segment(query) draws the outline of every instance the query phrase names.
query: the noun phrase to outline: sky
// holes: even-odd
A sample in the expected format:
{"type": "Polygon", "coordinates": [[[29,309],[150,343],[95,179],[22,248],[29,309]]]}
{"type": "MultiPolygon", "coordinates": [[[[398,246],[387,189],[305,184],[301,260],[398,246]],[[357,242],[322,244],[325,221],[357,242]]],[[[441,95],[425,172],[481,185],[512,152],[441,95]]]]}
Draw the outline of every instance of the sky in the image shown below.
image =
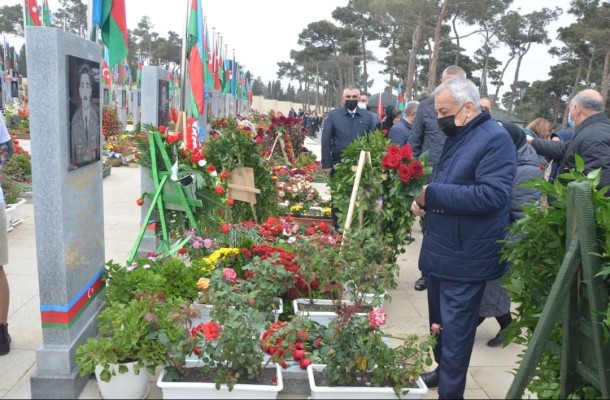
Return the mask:
{"type": "MultiPolygon", "coordinates": [[[[291,62],[290,51],[303,49],[297,43],[299,33],[303,31],[309,23],[322,20],[332,20],[331,14],[334,9],[348,5],[348,0],[264,0],[260,1],[246,0],[203,0],[203,13],[207,18],[210,36],[214,30],[221,35],[230,57],[235,53],[235,59],[256,77],[260,76],[264,83],[277,80],[277,62],[291,62]]],[[[170,30],[180,34],[185,28],[185,17],[191,0],[174,0],[170,2],[159,0],[125,0],[128,29],[134,29],[143,16],[149,17],[156,32],[165,38],[170,30]]],[[[547,79],[550,67],[558,61],[547,53],[548,47],[535,44],[524,58],[520,72],[519,80],[533,81],[547,79]]],[[[549,30],[549,38],[556,39],[558,27],[569,25],[573,17],[566,13],[570,0],[549,0],[544,2],[544,6],[549,7],[559,6],[565,11],[557,22],[551,24],[549,30]]],[[[384,77],[377,72],[383,68],[379,63],[368,64],[369,73],[375,82],[369,92],[374,94],[382,91],[385,86],[384,77]]],[[[542,8],[542,2],[527,0],[514,0],[511,9],[526,13],[542,8]]],[[[474,35],[467,39],[463,39],[461,44],[471,56],[482,43],[479,35],[474,35]]],[[[513,80],[515,61],[506,70],[504,91],[513,80]]],[[[492,55],[504,62],[508,57],[508,50],[500,47],[492,55]]],[[[370,46],[369,50],[373,51],[379,59],[383,58],[386,49],[370,46]]],[[[59,0],[48,0],[49,6],[52,12],[59,8],[59,0]]],[[[12,5],[24,0],[2,0],[3,4],[12,5]]],[[[20,42],[15,38],[7,37],[11,45],[20,42]]],[[[465,33],[474,28],[463,27],[460,31],[465,33]]],[[[283,81],[283,86],[287,86],[287,81],[283,81]]],[[[293,86],[297,86],[298,82],[292,82],[293,86]]],[[[496,90],[491,85],[489,90],[496,90]]],[[[43,0],[38,0],[40,6],[43,0]]]]}

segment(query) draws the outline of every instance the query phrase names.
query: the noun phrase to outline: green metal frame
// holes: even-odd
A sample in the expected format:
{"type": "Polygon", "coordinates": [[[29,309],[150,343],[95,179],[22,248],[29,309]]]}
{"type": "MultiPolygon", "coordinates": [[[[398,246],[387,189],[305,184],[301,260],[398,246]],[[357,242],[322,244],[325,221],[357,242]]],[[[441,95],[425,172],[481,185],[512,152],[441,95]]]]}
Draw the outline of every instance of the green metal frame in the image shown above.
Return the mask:
{"type": "Polygon", "coordinates": [[[596,276],[601,267],[593,204],[591,197],[591,185],[586,182],[575,182],[568,185],[568,214],[566,245],[567,250],[557,276],[522,361],[506,397],[510,399],[521,399],[547,347],[561,355],[560,387],[562,399],[575,391],[575,386],[581,378],[599,389],[603,398],[610,398],[610,346],[604,342],[604,330],[603,319],[609,301],[607,288],[603,277],[596,276]],[[553,329],[559,321],[563,322],[562,344],[560,348],[550,341],[553,329]]]}
{"type": "Polygon", "coordinates": [[[170,178],[172,163],[167,153],[159,132],[153,131],[148,133],[148,137],[151,161],[151,174],[155,190],[154,194],[146,194],[147,197],[151,199],[151,204],[143,220],[135,243],[127,259],[127,263],[131,263],[135,257],[140,246],[148,224],[149,224],[154,211],[158,211],[161,228],[161,241],[156,251],[159,256],[168,256],[173,254],[185,244],[191,238],[187,237],[181,239],[172,245],[165,216],[165,204],[169,202],[181,205],[192,227],[200,234],[200,230],[191,207],[202,207],[202,201],[198,199],[190,199],[186,197],[185,189],[177,182],[171,180],[170,178]],[[169,195],[164,193],[164,188],[168,185],[174,189],[173,192],[178,195],[169,195]],[[160,156],[166,170],[159,170],[157,161],[160,156]]]}

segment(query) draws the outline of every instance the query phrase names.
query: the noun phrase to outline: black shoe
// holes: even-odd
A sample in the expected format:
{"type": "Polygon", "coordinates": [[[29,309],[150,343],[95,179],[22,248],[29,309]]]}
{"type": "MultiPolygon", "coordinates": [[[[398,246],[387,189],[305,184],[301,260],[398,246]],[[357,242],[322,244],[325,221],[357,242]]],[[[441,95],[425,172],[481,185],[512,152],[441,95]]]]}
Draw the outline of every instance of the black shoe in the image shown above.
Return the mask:
{"type": "Polygon", "coordinates": [[[438,368],[435,370],[421,374],[421,378],[428,388],[434,388],[438,387],[439,383],[438,368]]]}
{"type": "Polygon", "coordinates": [[[498,347],[502,346],[503,342],[504,342],[505,336],[503,333],[499,332],[495,337],[491,339],[487,342],[487,346],[492,347],[498,347]]]}
{"type": "Polygon", "coordinates": [[[0,324],[0,356],[7,355],[10,351],[11,336],[8,333],[8,324],[0,324]]]}
{"type": "Polygon", "coordinates": [[[424,276],[422,276],[416,281],[414,286],[415,290],[420,291],[426,290],[427,288],[427,284],[428,278],[424,276]]]}

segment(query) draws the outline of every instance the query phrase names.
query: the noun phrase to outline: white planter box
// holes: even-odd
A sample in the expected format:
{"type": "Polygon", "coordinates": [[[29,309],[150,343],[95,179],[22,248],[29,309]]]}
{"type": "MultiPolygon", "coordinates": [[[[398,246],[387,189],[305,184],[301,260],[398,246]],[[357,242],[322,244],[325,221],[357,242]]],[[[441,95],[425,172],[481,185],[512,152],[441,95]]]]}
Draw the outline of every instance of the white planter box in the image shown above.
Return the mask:
{"type": "MultiPolygon", "coordinates": [[[[207,383],[201,382],[163,382],[165,370],[162,371],[157,381],[157,385],[162,391],[163,399],[276,399],[279,392],[283,390],[283,385],[282,372],[280,366],[275,364],[269,364],[266,368],[275,368],[277,372],[277,385],[237,384],[236,384],[231,392],[224,384],[217,390],[214,382],[207,383]]],[[[196,364],[191,361],[187,361],[187,367],[196,364]]]]}
{"type": "MultiPolygon", "coordinates": [[[[313,321],[325,326],[333,319],[337,317],[336,313],[332,311],[303,311],[299,310],[299,304],[310,304],[310,299],[303,298],[293,299],[293,308],[295,315],[301,315],[306,317],[313,321]]],[[[334,301],[329,299],[315,299],[313,304],[322,305],[330,305],[334,304],[334,301]]],[[[341,304],[354,304],[348,300],[341,300],[341,304]]],[[[356,315],[365,315],[368,313],[356,313],[356,315]]]]}
{"type": "MultiPolygon", "coordinates": [[[[392,387],[359,387],[341,386],[329,387],[325,386],[321,387],[316,385],[313,374],[314,370],[319,371],[323,371],[326,365],[312,364],[307,369],[310,390],[311,394],[310,399],[398,399],[392,387]]],[[[421,399],[427,393],[428,389],[420,376],[417,381],[418,388],[410,388],[407,393],[401,395],[400,399],[421,399]]]]}
{"type": "Polygon", "coordinates": [[[9,233],[12,229],[13,231],[13,226],[11,224],[14,212],[16,211],[17,207],[16,205],[7,205],[5,209],[6,217],[6,229],[9,233]]]}
{"type": "MultiPolygon", "coordinates": [[[[193,303],[192,307],[200,311],[201,316],[199,318],[195,318],[191,319],[192,326],[195,326],[201,323],[209,322],[211,320],[210,313],[215,306],[208,304],[193,303]]],[[[273,310],[274,321],[277,322],[280,314],[283,313],[283,300],[280,298],[275,298],[279,308],[273,310]]]]}
{"type": "Polygon", "coordinates": [[[122,374],[118,372],[119,364],[113,365],[112,368],[117,375],[112,376],[109,382],[105,382],[99,377],[102,370],[102,366],[97,366],[95,371],[99,392],[104,399],[140,399],[144,398],[148,395],[150,375],[146,368],[141,368],[136,376],[133,368],[134,362],[125,363],[129,371],[122,374]]]}
{"type": "Polygon", "coordinates": [[[17,202],[17,203],[10,205],[15,207],[15,209],[12,214],[10,224],[13,228],[22,222],[25,215],[24,209],[22,207],[26,202],[26,200],[22,198],[19,198],[17,202]]]}

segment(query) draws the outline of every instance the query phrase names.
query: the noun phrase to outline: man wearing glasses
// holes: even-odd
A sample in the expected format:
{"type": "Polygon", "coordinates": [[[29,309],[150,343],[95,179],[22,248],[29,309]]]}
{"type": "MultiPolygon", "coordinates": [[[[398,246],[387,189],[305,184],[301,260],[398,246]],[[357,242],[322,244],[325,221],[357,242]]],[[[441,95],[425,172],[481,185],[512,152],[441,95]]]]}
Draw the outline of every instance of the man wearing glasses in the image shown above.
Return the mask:
{"type": "MultiPolygon", "coordinates": [[[[334,170],[333,166],[341,161],[341,155],[343,150],[355,140],[361,137],[367,132],[375,130],[378,121],[374,118],[373,113],[358,107],[360,95],[360,90],[353,86],[348,86],[343,91],[344,107],[333,110],[329,112],[324,122],[322,129],[322,167],[329,176],[332,176],[334,170]]],[[[335,209],[333,206],[332,213],[334,228],[338,231],[339,227],[335,209]]]]}

